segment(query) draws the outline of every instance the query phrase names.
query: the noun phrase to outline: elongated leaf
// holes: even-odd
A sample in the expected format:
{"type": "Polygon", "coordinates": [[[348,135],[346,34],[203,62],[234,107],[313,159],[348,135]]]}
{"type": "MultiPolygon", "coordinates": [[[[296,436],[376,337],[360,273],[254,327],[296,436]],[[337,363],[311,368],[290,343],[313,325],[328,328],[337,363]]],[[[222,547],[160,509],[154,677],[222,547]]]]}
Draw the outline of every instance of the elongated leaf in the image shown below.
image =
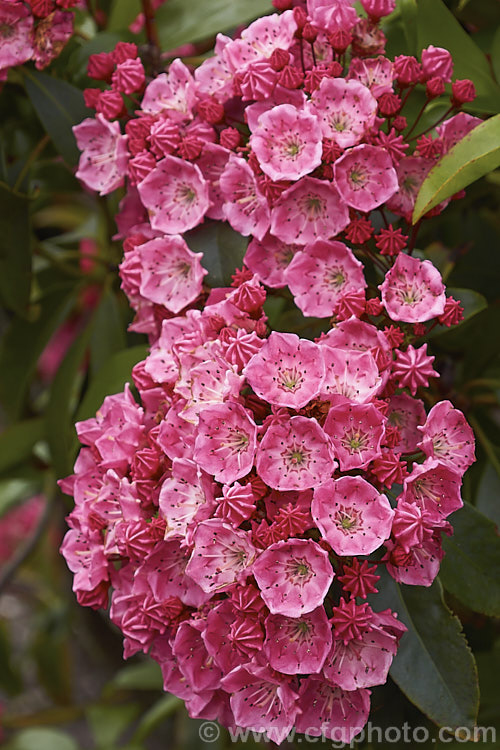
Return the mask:
{"type": "Polygon", "coordinates": [[[228,286],[231,282],[231,276],[237,267],[241,267],[244,255],[249,241],[225,223],[217,222],[206,222],[206,223],[186,234],[186,240],[190,248],[196,252],[203,252],[202,265],[209,271],[204,283],[213,287],[228,286]]]}
{"type": "Polygon", "coordinates": [[[46,131],[50,136],[55,147],[69,165],[74,165],[78,161],[79,153],[72,130],[72,126],[76,125],[91,114],[85,105],[82,92],[78,89],[65,81],[54,78],[41,72],[25,69],[25,87],[32,104],[40,120],[46,131]]]}
{"type": "Polygon", "coordinates": [[[7,185],[0,183],[0,294],[6,306],[22,315],[29,301],[31,282],[31,244],[29,218],[29,198],[10,189],[7,185]]]}
{"type": "Polygon", "coordinates": [[[125,383],[131,381],[131,373],[133,366],[147,356],[149,349],[145,346],[135,346],[112,355],[109,359],[101,368],[98,374],[92,381],[83,399],[76,416],[77,421],[94,416],[106,396],[123,390],[125,383]]]}
{"type": "Polygon", "coordinates": [[[102,297],[96,312],[96,322],[92,334],[90,350],[90,368],[93,375],[97,373],[101,367],[109,358],[113,354],[125,348],[126,344],[125,335],[125,322],[122,318],[117,297],[111,290],[107,290],[102,297]]]}
{"type": "Polygon", "coordinates": [[[460,141],[432,168],[421,187],[416,202],[413,215],[414,224],[426,213],[441,202],[486,174],[500,166],[500,114],[480,124],[460,141]]]}
{"type": "Polygon", "coordinates": [[[136,704],[132,704],[128,703],[120,705],[96,705],[89,708],[86,713],[98,749],[107,750],[116,746],[120,737],[132,723],[139,712],[141,708],[136,704]]]}
{"type": "Polygon", "coordinates": [[[407,54],[417,54],[417,15],[418,11],[417,6],[417,0],[399,0],[397,7],[400,13],[403,24],[404,32],[408,50],[407,54]]]}
{"type": "Polygon", "coordinates": [[[69,734],[55,729],[41,727],[25,729],[16,734],[5,747],[5,750],[44,750],[78,750],[78,745],[69,734]]]}
{"type": "Polygon", "coordinates": [[[461,302],[463,309],[464,320],[456,326],[451,327],[447,327],[443,325],[439,325],[429,333],[426,339],[431,339],[438,336],[442,336],[448,333],[454,335],[458,328],[487,307],[487,301],[483,295],[473,290],[447,287],[447,295],[461,302]]]}
{"type": "Polygon", "coordinates": [[[31,453],[34,444],[43,438],[44,434],[44,427],[43,420],[39,418],[24,421],[14,424],[3,431],[0,437],[0,472],[4,472],[17,464],[22,463],[31,453]]]}
{"type": "Polygon", "coordinates": [[[445,588],[468,607],[476,611],[493,616],[500,617],[500,538],[497,534],[495,524],[472,506],[465,503],[465,507],[456,512],[450,519],[454,528],[454,536],[442,539],[446,555],[441,565],[440,577],[445,588]]]}
{"type": "Polygon", "coordinates": [[[163,49],[167,50],[189,42],[196,42],[250,21],[273,10],[270,0],[230,0],[210,0],[207,4],[207,0],[168,0],[156,13],[156,17],[160,39],[163,49]]]}
{"type": "Polygon", "coordinates": [[[417,28],[419,50],[431,44],[448,49],[453,56],[455,77],[459,79],[469,78],[474,82],[478,96],[472,105],[471,109],[488,113],[495,114],[500,110],[500,88],[491,75],[487,59],[468,33],[463,28],[442,0],[418,0],[417,28]]]}
{"type": "Polygon", "coordinates": [[[106,687],[106,692],[112,693],[117,690],[161,690],[163,682],[161,671],[157,663],[151,660],[143,663],[128,665],[118,671],[111,681],[106,687]]]}
{"type": "Polygon", "coordinates": [[[474,727],[479,701],[476,666],[457,617],[453,615],[444,603],[442,587],[438,579],[428,588],[399,585],[384,570],[379,586],[380,593],[372,601],[377,610],[390,607],[408,627],[408,632],[404,634],[389,674],[410,701],[438,725],[454,729],[460,727],[474,727]]]}
{"type": "MultiPolygon", "coordinates": [[[[476,498],[476,507],[479,511],[496,524],[500,530],[500,478],[491,463],[488,463],[485,470],[478,487],[476,498]]],[[[497,387],[500,389],[500,379],[497,387]]]]}
{"type": "Polygon", "coordinates": [[[107,28],[110,32],[126,29],[142,11],[141,0],[114,0],[112,6],[109,17],[107,28]]]}

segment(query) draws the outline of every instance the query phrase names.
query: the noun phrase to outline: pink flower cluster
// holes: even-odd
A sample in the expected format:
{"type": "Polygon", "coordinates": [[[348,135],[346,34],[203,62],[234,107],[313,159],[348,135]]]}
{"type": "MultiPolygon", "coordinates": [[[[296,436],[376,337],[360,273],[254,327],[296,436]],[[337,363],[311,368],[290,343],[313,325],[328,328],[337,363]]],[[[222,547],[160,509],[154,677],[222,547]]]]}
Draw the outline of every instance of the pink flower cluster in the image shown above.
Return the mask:
{"type": "Polygon", "coordinates": [[[36,67],[40,70],[48,66],[60,53],[73,33],[74,15],[68,11],[78,4],[79,0],[0,0],[0,82],[5,82],[10,68],[34,59],[36,67]]]}
{"type": "MultiPolygon", "coordinates": [[[[273,741],[281,741],[292,728],[350,741],[369,716],[369,687],[384,683],[404,627],[393,612],[376,610],[377,561],[399,582],[427,586],[435,579],[442,556],[441,534],[452,531],[446,517],[461,506],[461,476],[474,459],[474,437],[461,412],[443,400],[426,413],[422,401],[409,394],[435,374],[425,347],[397,347],[397,326],[385,331],[355,316],[342,321],[314,342],[293,334],[268,332],[262,307],[266,293],[255,276],[242,280],[241,273],[233,288],[212,290],[203,307],[165,318],[148,357],[132,370],[139,403],[130,390],[106,398],[96,417],[76,425],[82,447],[73,476],[63,481],[62,488],[76,499],[62,551],[74,576],[74,589],[81,604],[105,608],[112,586],[111,619],[123,631],[126,657],[139,651],[149,653],[162,667],[165,689],[185,699],[191,715],[267,732],[273,741]]],[[[446,303],[425,263],[400,254],[416,269],[411,282],[425,289],[427,308],[439,312],[446,303]]],[[[148,270],[161,238],[137,246],[148,270]]],[[[388,273],[382,293],[386,305],[393,280],[388,273]]],[[[150,271],[144,270],[142,285],[148,286],[150,271]]]]}
{"type": "Polygon", "coordinates": [[[405,627],[393,612],[377,608],[378,564],[402,584],[430,586],[442,560],[441,534],[453,531],[446,517],[461,506],[461,477],[474,460],[474,437],[462,413],[431,393],[428,413],[420,396],[438,374],[422,337],[438,324],[450,326],[462,320],[461,303],[446,295],[441,275],[431,262],[415,256],[407,230],[419,186],[436,160],[481,121],[457,110],[474,96],[470,82],[451,83],[450,110],[434,130],[413,136],[403,110],[415,86],[424,86],[429,101],[441,95],[452,79],[453,61],[446,50],[429,46],[421,57],[384,57],[385,38],[378,21],[394,9],[394,0],[361,0],[367,16],[359,17],[349,0],[274,1],[278,13],[256,20],[234,40],[219,34],[214,54],[193,73],[179,60],[150,81],[132,43],[90,58],[89,74],[110,85],[84,94],[97,113],[74,129],[82,155],[76,176],[103,196],[127,184],[117,222],[125,253],[120,268],[122,286],[137,314],[131,328],[149,335],[150,355],[133,369],[133,388],[106,398],[96,417],[76,425],[82,447],[73,475],[61,484],[76,499],[62,551],[74,576],[74,589],[81,605],[105,607],[112,589],[110,617],[124,634],[125,657],[143,650],[161,664],[165,689],[184,699],[191,715],[266,732],[269,739],[280,743],[292,729],[349,743],[368,719],[370,687],[384,683],[405,627]],[[187,232],[207,221],[224,221],[249,240],[243,268],[235,273],[232,287],[207,289],[201,253],[191,251],[187,232]],[[331,319],[315,341],[269,330],[264,308],[266,287],[288,287],[303,316],[331,319]]]}

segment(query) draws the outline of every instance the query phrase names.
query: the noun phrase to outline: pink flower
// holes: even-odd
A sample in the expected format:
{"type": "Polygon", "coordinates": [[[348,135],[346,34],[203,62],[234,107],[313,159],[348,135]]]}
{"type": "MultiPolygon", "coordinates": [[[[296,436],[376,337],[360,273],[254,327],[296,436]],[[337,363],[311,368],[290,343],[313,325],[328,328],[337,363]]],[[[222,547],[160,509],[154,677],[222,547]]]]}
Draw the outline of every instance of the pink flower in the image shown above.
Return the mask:
{"type": "Polygon", "coordinates": [[[78,147],[82,151],[76,176],[88,187],[97,191],[102,195],[108,194],[123,185],[127,170],[128,154],[126,146],[128,137],[121,134],[119,123],[107,121],[102,114],[97,114],[95,119],[89,117],[73,128],[78,147]]]}
{"type": "Polygon", "coordinates": [[[349,32],[358,21],[358,17],[356,11],[352,6],[350,0],[307,0],[307,11],[312,23],[318,28],[329,32],[344,31],[349,32]]]}
{"type": "Polygon", "coordinates": [[[208,184],[209,192],[209,197],[211,205],[207,211],[206,216],[213,219],[221,220],[225,218],[223,208],[224,199],[220,185],[220,178],[226,166],[230,155],[230,151],[223,147],[212,143],[205,143],[201,153],[196,162],[208,184]]]}
{"type": "Polygon", "coordinates": [[[438,403],[430,410],[424,425],[418,427],[422,434],[422,440],[419,446],[428,457],[433,457],[446,466],[463,474],[466,470],[475,460],[474,449],[475,445],[474,434],[461,411],[454,408],[450,401],[446,400],[438,403]]]}
{"type": "Polygon", "coordinates": [[[446,303],[445,287],[439,272],[431,262],[427,260],[421,261],[401,252],[397,257],[393,267],[387,272],[384,282],[379,287],[384,305],[389,315],[393,320],[408,322],[421,322],[429,320],[442,314],[446,303]]]}
{"type": "Polygon", "coordinates": [[[178,628],[172,645],[172,651],[182,675],[196,692],[201,692],[205,690],[213,690],[219,687],[223,674],[220,668],[215,664],[213,659],[209,654],[200,635],[204,628],[203,621],[189,620],[181,623],[178,628]]]}
{"type": "Polygon", "coordinates": [[[324,374],[324,367],[319,346],[294,334],[286,334],[273,331],[267,340],[246,366],[243,373],[255,393],[263,399],[276,406],[286,406],[296,409],[302,408],[319,394],[324,374]]]}
{"type": "Polygon", "coordinates": [[[9,0],[3,0],[0,4],[0,69],[6,69],[23,63],[30,59],[33,53],[32,38],[33,16],[25,5],[21,3],[14,3],[9,0]]]}
{"type": "Polygon", "coordinates": [[[428,387],[430,377],[439,377],[439,374],[432,367],[432,363],[436,357],[427,355],[427,343],[420,347],[415,348],[410,344],[405,352],[398,350],[396,355],[396,359],[393,365],[393,376],[401,388],[408,387],[413,396],[419,386],[428,387]]]}
{"type": "Polygon", "coordinates": [[[360,403],[365,403],[371,400],[378,392],[381,386],[381,380],[376,362],[369,351],[358,352],[353,350],[329,347],[328,340],[322,348],[322,353],[325,364],[325,377],[321,394],[323,398],[330,400],[334,403],[348,400],[360,403]]]}
{"type": "Polygon", "coordinates": [[[305,177],[283,192],[271,212],[271,233],[284,242],[291,244],[296,243],[302,245],[313,242],[317,239],[329,239],[343,230],[349,223],[348,209],[346,205],[333,184],[310,177],[305,177]]]}
{"type": "Polygon", "coordinates": [[[257,158],[262,169],[272,180],[296,180],[314,170],[321,163],[322,153],[321,131],[317,119],[305,111],[301,111],[289,104],[281,104],[262,114],[259,119],[257,127],[253,132],[250,138],[250,145],[257,158]]]}
{"type": "Polygon", "coordinates": [[[259,57],[269,58],[275,49],[287,49],[291,46],[297,26],[293,13],[290,11],[283,12],[285,13],[269,15],[259,18],[242,31],[241,35],[241,39],[259,55],[259,57]]]}
{"type": "Polygon", "coordinates": [[[225,201],[222,210],[227,221],[235,230],[246,236],[251,234],[261,241],[270,226],[270,213],[267,201],[258,188],[254,173],[246,161],[236,156],[231,156],[225,168],[220,177],[220,187],[222,196],[225,201]]]}
{"type": "Polygon", "coordinates": [[[267,430],[257,450],[256,465],[259,476],[271,487],[280,490],[303,490],[320,485],[329,478],[336,466],[332,456],[328,438],[315,419],[310,419],[295,415],[285,422],[271,425],[267,430]]]}
{"type": "Polygon", "coordinates": [[[177,538],[185,538],[189,525],[195,518],[199,509],[203,506],[213,508],[213,489],[212,484],[208,477],[204,475],[194,461],[181,458],[174,458],[172,465],[172,471],[171,476],[167,477],[161,486],[159,497],[160,516],[168,522],[164,537],[166,539],[177,538]]]}
{"type": "Polygon", "coordinates": [[[355,57],[351,60],[347,80],[356,80],[365,85],[377,100],[384,94],[391,94],[393,90],[393,80],[392,63],[386,57],[380,56],[376,58],[363,58],[355,57]]]}
{"type": "Polygon", "coordinates": [[[196,98],[194,81],[190,72],[180,59],[176,59],[171,63],[168,73],[162,73],[152,80],[146,88],[142,101],[142,111],[152,114],[159,114],[165,112],[175,122],[192,119],[192,111],[196,98]]]}
{"type": "Polygon", "coordinates": [[[253,465],[256,447],[256,435],[257,429],[255,423],[246,410],[237,403],[213,404],[203,409],[200,414],[194,453],[194,459],[205,471],[214,476],[217,481],[225,483],[231,483],[249,473],[253,465]]]}
{"type": "Polygon", "coordinates": [[[58,56],[72,35],[73,31],[74,14],[57,10],[38,23],[34,30],[33,37],[33,57],[37,69],[41,70],[48,66],[52,60],[58,56]]]}
{"type": "Polygon", "coordinates": [[[377,101],[367,87],[357,80],[346,80],[342,78],[324,78],[319,87],[312,95],[310,109],[316,116],[321,126],[322,133],[324,138],[331,139],[343,149],[360,143],[365,133],[373,126],[377,110],[377,101]]]}
{"type": "Polygon", "coordinates": [[[253,515],[256,509],[256,498],[253,492],[251,482],[242,486],[238,481],[231,485],[225,485],[222,489],[223,497],[217,498],[218,504],[215,514],[216,516],[236,527],[253,515]]]}
{"type": "MultiPolygon", "coordinates": [[[[208,615],[205,629],[202,635],[208,652],[215,662],[226,674],[262,651],[264,636],[260,613],[247,607],[242,611],[232,599],[226,599],[213,608],[208,615]]],[[[259,596],[260,603],[264,609],[264,605],[259,596]]],[[[251,590],[249,586],[244,590],[251,590]]]]}
{"type": "Polygon", "coordinates": [[[433,458],[427,458],[423,464],[414,464],[411,474],[404,479],[404,497],[410,502],[415,503],[422,507],[430,507],[436,509],[445,517],[462,507],[463,503],[460,492],[461,482],[461,475],[450,467],[433,458]]]}
{"type": "Polygon", "coordinates": [[[445,154],[448,151],[470,132],[482,122],[482,120],[464,112],[460,112],[446,120],[435,129],[443,143],[443,150],[445,154]]]}
{"type": "Polygon", "coordinates": [[[270,234],[268,234],[260,241],[254,238],[250,241],[244,258],[244,262],[247,268],[257,276],[261,282],[272,288],[278,288],[286,286],[285,271],[296,253],[300,250],[300,246],[295,244],[286,244],[270,234]]]}
{"type": "Polygon", "coordinates": [[[380,446],[385,434],[385,428],[386,418],[371,404],[365,405],[353,403],[344,403],[330,409],[324,427],[325,432],[329,435],[334,446],[335,455],[343,472],[356,468],[364,468],[381,453],[380,446]]]}
{"type": "Polygon", "coordinates": [[[392,528],[392,537],[397,544],[406,554],[421,546],[424,542],[433,538],[435,531],[441,528],[450,528],[448,524],[437,510],[430,507],[422,506],[408,501],[401,495],[397,503],[392,528]]]}
{"type": "Polygon", "coordinates": [[[397,165],[396,169],[398,184],[396,191],[389,199],[387,203],[387,208],[398,215],[403,216],[407,221],[411,221],[414,205],[421,186],[429,171],[435,163],[433,159],[427,159],[417,156],[408,156],[402,158],[397,165]]]}
{"type": "Polygon", "coordinates": [[[145,74],[142,62],[138,58],[134,59],[128,59],[118,64],[112,78],[113,84],[116,89],[121,92],[128,95],[141,90],[145,81],[145,74]]]}
{"type": "Polygon", "coordinates": [[[405,557],[404,562],[400,563],[399,560],[395,560],[397,550],[401,550],[390,540],[385,543],[388,551],[382,560],[386,562],[387,572],[399,583],[426,587],[431,586],[439,571],[441,561],[444,555],[439,536],[425,540],[421,546],[412,549],[405,557]]]}
{"type": "Polygon", "coordinates": [[[327,241],[319,239],[305,246],[304,250],[295,255],[285,272],[284,276],[297,305],[306,316],[321,317],[332,316],[341,297],[347,292],[366,288],[362,265],[347,246],[337,241],[327,241]]]}
{"type": "Polygon", "coordinates": [[[298,705],[301,711],[296,721],[296,728],[298,732],[303,732],[311,736],[319,736],[323,734],[329,739],[338,743],[349,745],[360,732],[368,720],[370,707],[369,690],[361,690],[345,691],[338,687],[333,685],[319,677],[311,676],[301,681],[298,705]]]}
{"type": "Polygon", "coordinates": [[[420,434],[417,429],[417,425],[423,425],[426,419],[426,414],[423,402],[419,399],[411,398],[407,393],[400,393],[392,396],[389,402],[389,406],[387,414],[389,424],[398,428],[400,439],[398,443],[394,446],[395,450],[407,452],[415,451],[420,438],[420,434]]]}
{"type": "Polygon", "coordinates": [[[141,201],[148,211],[152,228],[168,234],[175,234],[184,232],[200,224],[210,204],[208,194],[208,186],[198,166],[172,156],[165,156],[138,186],[141,201]]]}
{"type": "Polygon", "coordinates": [[[334,165],[334,174],[337,187],[342,197],[348,205],[364,212],[370,211],[384,203],[398,190],[398,179],[390,156],[384,149],[369,145],[360,145],[348,150],[334,165]]]}
{"type": "Polygon", "coordinates": [[[336,480],[330,480],[315,489],[311,510],[314,520],[325,538],[337,554],[345,556],[372,554],[390,535],[394,513],[385,495],[379,494],[375,488],[360,477],[346,476],[336,480]]]}
{"type": "Polygon", "coordinates": [[[163,306],[173,313],[178,313],[198,297],[202,289],[202,281],[207,272],[201,265],[202,253],[194,253],[190,250],[182,237],[178,235],[173,235],[169,237],[153,239],[141,245],[138,249],[141,271],[140,294],[145,298],[163,306]]]}
{"type": "Polygon", "coordinates": [[[261,592],[261,596],[272,614],[280,614],[289,617],[297,618],[314,610],[322,604],[334,577],[334,573],[325,550],[312,540],[291,539],[273,544],[258,556],[253,566],[252,571],[261,592]]]}
{"type": "Polygon", "coordinates": [[[198,524],[193,536],[194,548],[186,568],[186,573],[206,592],[211,594],[225,589],[248,573],[248,568],[253,562],[256,551],[250,541],[246,532],[237,530],[217,519],[209,519],[198,524]]]}
{"type": "Polygon", "coordinates": [[[426,78],[430,79],[437,76],[444,80],[448,84],[451,80],[453,72],[453,58],[448,50],[431,45],[423,50],[421,55],[423,72],[426,78]]]}
{"type": "Polygon", "coordinates": [[[316,673],[321,670],[332,644],[332,632],[324,607],[321,606],[311,612],[302,615],[298,618],[287,617],[281,614],[270,614],[265,621],[266,637],[264,642],[263,649],[271,667],[280,672],[290,675],[316,673]]]}

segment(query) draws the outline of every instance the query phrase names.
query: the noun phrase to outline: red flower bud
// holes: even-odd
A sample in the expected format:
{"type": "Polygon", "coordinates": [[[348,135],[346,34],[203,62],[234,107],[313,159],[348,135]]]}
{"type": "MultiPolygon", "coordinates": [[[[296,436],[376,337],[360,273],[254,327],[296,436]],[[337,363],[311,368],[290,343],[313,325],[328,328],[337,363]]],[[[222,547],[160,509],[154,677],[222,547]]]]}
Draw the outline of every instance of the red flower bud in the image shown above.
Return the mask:
{"type": "Polygon", "coordinates": [[[273,51],[269,59],[269,63],[272,68],[277,72],[281,71],[289,62],[290,58],[290,55],[288,51],[284,49],[278,48],[273,51]]]}
{"type": "Polygon", "coordinates": [[[460,106],[465,103],[472,102],[476,96],[476,92],[474,84],[471,80],[467,79],[457,80],[452,84],[452,103],[456,106],[460,106]]]}
{"type": "Polygon", "coordinates": [[[112,53],[103,52],[91,55],[90,54],[87,71],[88,76],[96,80],[101,80],[109,83],[111,80],[115,65],[112,53]]]}
{"type": "Polygon", "coordinates": [[[427,81],[426,88],[426,93],[428,98],[431,99],[436,98],[442,95],[445,91],[445,86],[443,78],[439,76],[434,76],[427,81]]]}
{"type": "Polygon", "coordinates": [[[239,132],[236,128],[229,127],[222,130],[220,134],[220,145],[227,149],[232,150],[236,149],[240,144],[241,140],[241,136],[239,132]]]}

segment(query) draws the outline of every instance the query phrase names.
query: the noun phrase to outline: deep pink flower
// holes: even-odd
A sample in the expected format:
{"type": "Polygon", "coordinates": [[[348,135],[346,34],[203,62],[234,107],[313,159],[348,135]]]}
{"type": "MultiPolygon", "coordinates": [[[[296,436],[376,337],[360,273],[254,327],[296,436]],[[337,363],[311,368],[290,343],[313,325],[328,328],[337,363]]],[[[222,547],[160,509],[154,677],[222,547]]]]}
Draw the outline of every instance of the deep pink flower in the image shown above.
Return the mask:
{"type": "Polygon", "coordinates": [[[281,104],[262,114],[250,138],[250,145],[258,160],[262,170],[273,180],[296,180],[312,171],[321,163],[322,149],[320,126],[316,117],[304,111],[299,110],[289,104],[281,104]]]}
{"type": "Polygon", "coordinates": [[[343,295],[347,292],[366,288],[362,264],[354,256],[351,250],[343,243],[336,241],[327,241],[319,239],[305,246],[302,252],[296,254],[286,270],[284,276],[297,305],[306,316],[327,317],[334,314],[337,304],[343,295]]]}
{"type": "Polygon", "coordinates": [[[346,80],[342,78],[324,78],[316,91],[312,93],[310,109],[316,116],[321,126],[322,133],[324,138],[331,139],[341,147],[346,148],[360,143],[364,135],[373,125],[377,111],[377,101],[366,86],[356,80],[346,80]]]}
{"type": "Polygon", "coordinates": [[[383,303],[392,320],[408,322],[421,322],[429,320],[442,314],[446,303],[445,289],[440,273],[429,260],[421,261],[403,253],[398,255],[393,267],[387,272],[384,282],[379,286],[383,303]]]}
{"type": "Polygon", "coordinates": [[[410,344],[405,352],[399,350],[396,355],[396,359],[393,364],[393,376],[401,388],[408,387],[414,397],[419,386],[428,387],[430,377],[439,377],[439,374],[431,367],[435,357],[427,354],[427,343],[419,347],[415,348],[410,344]]]}
{"type": "Polygon", "coordinates": [[[250,241],[244,259],[245,265],[265,284],[270,287],[277,288],[286,286],[287,282],[285,276],[285,271],[295,255],[301,248],[298,244],[287,244],[268,233],[261,241],[255,238],[250,241]]]}
{"type": "Polygon", "coordinates": [[[314,610],[321,605],[332,582],[334,575],[327,552],[312,540],[291,539],[273,544],[258,556],[253,566],[252,571],[261,592],[261,596],[272,614],[280,614],[288,617],[297,618],[314,610]]]}
{"type": "Polygon", "coordinates": [[[113,86],[122,93],[129,95],[141,90],[145,81],[145,73],[143,65],[140,59],[128,59],[118,64],[112,78],[113,86]]]}
{"type": "Polygon", "coordinates": [[[307,11],[312,23],[318,28],[329,32],[344,31],[349,32],[357,22],[358,18],[356,11],[352,6],[350,0],[307,0],[307,11]]]}
{"type": "Polygon", "coordinates": [[[203,621],[189,620],[181,623],[178,628],[172,644],[173,655],[182,674],[196,692],[201,692],[205,690],[213,690],[219,687],[223,674],[220,668],[215,664],[213,659],[209,654],[200,635],[204,628],[203,621]]]}
{"type": "Polygon", "coordinates": [[[327,436],[315,419],[296,416],[284,422],[271,425],[267,430],[257,450],[256,465],[258,474],[270,487],[280,490],[303,490],[317,486],[329,478],[336,466],[331,454],[330,444],[327,436]]]}
{"type": "Polygon", "coordinates": [[[384,149],[369,145],[360,145],[348,150],[334,165],[335,182],[342,197],[348,205],[364,212],[370,211],[379,206],[391,198],[398,189],[398,179],[390,156],[384,149]]]}
{"type": "Polygon", "coordinates": [[[252,469],[256,447],[256,435],[257,429],[255,423],[247,411],[238,403],[225,403],[206,407],[201,411],[197,431],[194,453],[194,459],[204,470],[213,475],[218,482],[231,483],[247,474],[252,469]]]}
{"type": "Polygon", "coordinates": [[[176,122],[191,119],[196,96],[194,80],[189,70],[180,59],[176,59],[170,64],[168,73],[163,73],[154,78],[147,86],[142,101],[142,111],[152,114],[168,113],[169,118],[176,122]]]}
{"type": "Polygon", "coordinates": [[[128,137],[121,134],[119,124],[115,122],[108,122],[101,114],[97,114],[95,119],[89,117],[73,128],[78,147],[82,151],[76,176],[88,187],[104,195],[109,193],[123,185],[127,167],[128,155],[126,146],[128,137]]]}
{"type": "Polygon", "coordinates": [[[443,516],[447,516],[462,507],[463,503],[460,492],[461,482],[461,476],[459,472],[433,458],[429,458],[422,464],[414,464],[412,471],[404,480],[404,497],[409,501],[417,504],[422,507],[429,507],[437,509],[443,516]]]}
{"type": "Polygon", "coordinates": [[[375,488],[360,477],[345,476],[337,480],[330,480],[315,489],[312,507],[312,515],[318,527],[334,551],[341,556],[367,555],[379,548],[384,541],[389,538],[394,513],[385,495],[379,494],[375,488]]]}
{"type": "Polygon", "coordinates": [[[474,450],[475,444],[474,434],[461,411],[455,408],[449,400],[438,402],[430,411],[424,425],[418,427],[422,434],[422,440],[419,445],[426,455],[434,458],[450,468],[463,474],[466,470],[475,460],[474,450]]]}
{"type": "Polygon", "coordinates": [[[435,163],[433,159],[428,159],[418,156],[404,156],[396,166],[397,179],[398,183],[393,195],[387,200],[387,208],[398,215],[403,216],[407,221],[411,221],[411,218],[418,193],[423,182],[431,168],[435,163]]]}
{"type": "Polygon", "coordinates": [[[182,458],[174,458],[172,465],[172,475],[167,477],[161,486],[159,498],[159,505],[161,517],[167,522],[164,539],[177,538],[185,539],[188,527],[195,518],[199,509],[203,506],[207,508],[207,514],[213,506],[213,489],[211,481],[199,468],[194,461],[182,458]]]}
{"type": "Polygon", "coordinates": [[[311,612],[297,617],[287,617],[281,614],[270,614],[265,621],[266,637],[262,648],[272,668],[282,673],[291,675],[317,673],[321,670],[332,644],[332,638],[331,627],[323,606],[321,606],[311,612]]]}
{"type": "Polygon", "coordinates": [[[389,15],[395,10],[396,4],[396,0],[361,0],[361,4],[368,15],[372,18],[376,20],[389,15]]]}
{"type": "Polygon", "coordinates": [[[328,239],[335,236],[345,228],[349,223],[348,209],[346,204],[333,184],[310,177],[304,177],[300,181],[283,192],[271,212],[271,233],[286,243],[304,245],[319,239],[328,239]]]}
{"type": "Polygon", "coordinates": [[[0,36],[1,40],[0,49],[0,69],[7,69],[13,66],[22,64],[31,58],[33,51],[32,40],[33,16],[25,5],[19,2],[14,3],[9,0],[3,0],[0,4],[0,36]]]}
{"type": "Polygon", "coordinates": [[[256,499],[250,482],[242,486],[238,481],[231,485],[225,485],[222,489],[223,496],[216,499],[218,503],[215,515],[223,520],[228,522],[236,527],[253,515],[256,509],[256,499]]]}
{"type": "Polygon", "coordinates": [[[272,332],[267,340],[246,366],[243,372],[249,384],[257,395],[272,405],[290,407],[298,410],[303,407],[318,395],[324,377],[324,365],[319,347],[315,344],[294,334],[272,332]]]}
{"type": "MultiPolygon", "coordinates": [[[[208,615],[206,623],[206,628],[202,634],[206,649],[215,662],[226,674],[262,651],[264,636],[262,619],[257,611],[246,607],[242,612],[232,599],[226,599],[213,608],[208,615]]],[[[250,586],[244,588],[250,591],[250,586]]]]}
{"type": "Polygon", "coordinates": [[[369,690],[359,690],[345,691],[318,677],[311,676],[301,681],[298,705],[302,712],[298,716],[296,722],[296,730],[316,738],[323,734],[329,739],[338,743],[349,745],[360,732],[368,720],[370,705],[369,690]]]}
{"type": "Polygon", "coordinates": [[[221,193],[224,200],[223,211],[225,218],[232,227],[245,236],[252,235],[262,240],[269,228],[270,222],[270,213],[267,201],[258,188],[254,173],[246,161],[233,155],[229,159],[219,181],[221,193]]]}
{"type": "Polygon", "coordinates": [[[421,57],[423,71],[427,80],[437,76],[444,80],[448,84],[451,80],[453,72],[453,60],[449,51],[443,48],[430,45],[422,51],[421,57]]]}
{"type": "Polygon", "coordinates": [[[338,580],[342,583],[344,589],[350,592],[355,597],[366,598],[368,594],[377,592],[376,583],[381,577],[375,573],[376,565],[370,566],[366,559],[360,564],[358,558],[354,557],[350,566],[344,566],[344,571],[342,576],[338,576],[338,580]]]}
{"type": "Polygon", "coordinates": [[[404,562],[395,559],[397,550],[402,550],[396,546],[392,540],[388,540],[385,545],[388,551],[382,560],[386,562],[387,572],[399,583],[428,587],[433,583],[439,571],[441,561],[444,556],[444,552],[439,537],[425,540],[421,546],[414,548],[404,557],[404,562]]]}
{"type": "Polygon", "coordinates": [[[143,181],[138,184],[138,189],[141,200],[148,212],[152,228],[167,234],[175,234],[184,232],[200,224],[210,204],[208,194],[208,186],[198,166],[172,156],[165,156],[143,181]]]}

